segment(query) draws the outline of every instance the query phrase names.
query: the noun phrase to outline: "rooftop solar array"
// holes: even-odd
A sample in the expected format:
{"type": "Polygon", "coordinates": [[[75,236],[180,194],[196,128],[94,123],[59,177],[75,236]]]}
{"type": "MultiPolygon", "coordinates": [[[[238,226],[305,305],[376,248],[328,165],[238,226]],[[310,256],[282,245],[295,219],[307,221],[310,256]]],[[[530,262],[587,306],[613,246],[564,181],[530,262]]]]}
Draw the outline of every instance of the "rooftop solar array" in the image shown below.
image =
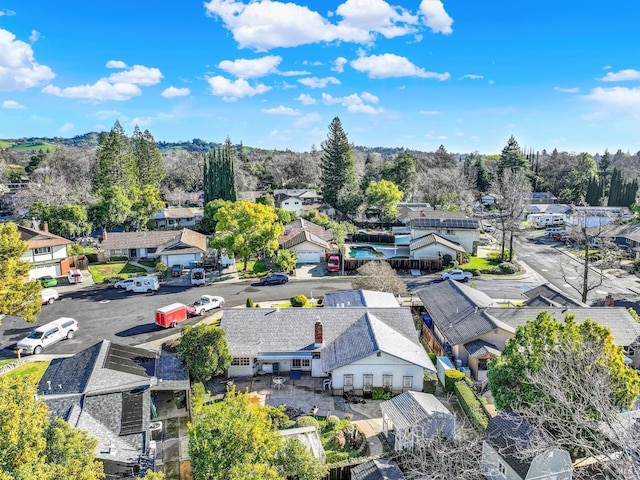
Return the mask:
{"type": "Polygon", "coordinates": [[[111,343],[109,350],[105,359],[104,368],[106,368],[125,373],[141,376],[151,376],[154,374],[149,375],[149,367],[154,364],[155,359],[150,357],[154,353],[140,349],[118,345],[111,343]]]}
{"type": "Polygon", "coordinates": [[[431,218],[419,217],[412,220],[412,226],[419,228],[452,228],[475,229],[479,227],[478,220],[467,218],[431,218]]]}
{"type": "Polygon", "coordinates": [[[141,432],[143,425],[143,391],[139,391],[137,392],[123,392],[122,397],[122,410],[120,435],[126,435],[141,432]]]}

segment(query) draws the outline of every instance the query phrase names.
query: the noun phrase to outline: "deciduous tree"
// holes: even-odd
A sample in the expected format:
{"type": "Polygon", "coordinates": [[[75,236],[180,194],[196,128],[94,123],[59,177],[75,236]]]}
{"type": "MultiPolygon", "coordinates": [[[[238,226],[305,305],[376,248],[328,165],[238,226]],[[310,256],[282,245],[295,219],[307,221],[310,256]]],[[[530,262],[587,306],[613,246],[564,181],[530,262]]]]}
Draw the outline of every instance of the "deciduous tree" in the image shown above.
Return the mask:
{"type": "Polygon", "coordinates": [[[416,158],[408,152],[402,152],[393,160],[389,160],[384,162],[381,173],[382,179],[392,182],[403,192],[403,198],[406,200],[410,198],[414,189],[417,176],[416,167],[416,158]]]}
{"type": "Polygon", "coordinates": [[[361,289],[392,293],[396,295],[406,294],[407,290],[407,286],[397,274],[397,272],[385,261],[371,261],[366,263],[357,270],[357,274],[352,281],[352,287],[355,289],[361,289]]]}
{"type": "Polygon", "coordinates": [[[393,182],[386,180],[382,180],[375,182],[370,183],[366,190],[365,195],[370,206],[376,209],[380,212],[380,218],[386,220],[395,220],[397,216],[397,204],[402,198],[403,194],[397,186],[393,182]]]}
{"type": "Polygon", "coordinates": [[[132,199],[121,187],[115,185],[101,190],[97,201],[89,207],[88,214],[92,224],[96,227],[102,226],[109,230],[115,226],[125,224],[131,213],[132,199]]]}
{"type": "Polygon", "coordinates": [[[225,333],[219,326],[204,324],[200,324],[195,326],[186,326],[182,329],[180,341],[178,347],[178,353],[180,357],[186,364],[193,379],[197,382],[204,382],[208,380],[213,376],[224,371],[230,364],[232,358],[228,350],[225,333]]]}

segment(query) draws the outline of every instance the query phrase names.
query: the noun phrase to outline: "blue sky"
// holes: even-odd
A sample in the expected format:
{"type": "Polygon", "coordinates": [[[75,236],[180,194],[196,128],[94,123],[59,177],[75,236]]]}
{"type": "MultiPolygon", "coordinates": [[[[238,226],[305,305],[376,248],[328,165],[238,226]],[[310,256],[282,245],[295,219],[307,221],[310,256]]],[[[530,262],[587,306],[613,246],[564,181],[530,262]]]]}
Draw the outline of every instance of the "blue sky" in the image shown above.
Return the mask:
{"type": "Polygon", "coordinates": [[[442,144],[449,152],[499,153],[512,134],[522,146],[538,149],[596,153],[640,150],[640,38],[637,33],[640,1],[620,0],[611,5],[596,0],[540,0],[533,2],[490,0],[315,0],[293,2],[233,0],[185,1],[114,0],[100,4],[67,0],[0,0],[0,138],[71,136],[110,129],[118,118],[129,135],[136,124],[152,133],[157,140],[179,141],[197,138],[221,143],[225,138],[254,147],[307,151],[326,139],[329,122],[338,115],[352,144],[367,146],[403,147],[433,152],[442,144]]]}

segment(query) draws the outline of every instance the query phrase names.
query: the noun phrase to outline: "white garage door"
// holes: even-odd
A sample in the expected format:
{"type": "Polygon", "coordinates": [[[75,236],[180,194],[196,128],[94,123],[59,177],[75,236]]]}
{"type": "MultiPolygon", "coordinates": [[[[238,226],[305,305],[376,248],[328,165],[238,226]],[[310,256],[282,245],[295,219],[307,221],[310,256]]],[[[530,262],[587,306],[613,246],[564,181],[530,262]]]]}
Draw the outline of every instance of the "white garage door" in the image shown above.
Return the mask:
{"type": "Polygon", "coordinates": [[[320,256],[319,252],[307,251],[297,251],[297,259],[298,263],[320,263],[320,256]]]}
{"type": "Polygon", "coordinates": [[[174,265],[183,265],[187,267],[189,266],[190,262],[195,260],[195,254],[188,254],[176,255],[172,254],[167,256],[167,265],[169,268],[174,265]]]}
{"type": "Polygon", "coordinates": [[[43,265],[35,266],[30,270],[29,275],[30,279],[37,279],[47,275],[54,277],[60,276],[60,270],[58,264],[51,264],[47,265],[43,265]]]}

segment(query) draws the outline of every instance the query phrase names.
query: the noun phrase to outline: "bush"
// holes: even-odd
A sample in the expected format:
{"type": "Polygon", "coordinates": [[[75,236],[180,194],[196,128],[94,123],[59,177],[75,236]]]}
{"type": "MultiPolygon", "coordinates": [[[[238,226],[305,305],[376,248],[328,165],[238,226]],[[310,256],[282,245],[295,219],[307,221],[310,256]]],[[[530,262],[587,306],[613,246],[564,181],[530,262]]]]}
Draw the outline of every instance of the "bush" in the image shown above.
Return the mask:
{"type": "Polygon", "coordinates": [[[254,303],[252,299],[249,296],[246,301],[246,308],[252,308],[254,307],[254,303]]]}
{"type": "Polygon", "coordinates": [[[304,307],[308,302],[308,298],[303,294],[299,294],[292,297],[291,296],[290,302],[293,308],[294,307],[304,307]]]}
{"type": "Polygon", "coordinates": [[[452,255],[448,254],[444,254],[442,258],[443,258],[443,264],[446,268],[447,267],[453,263],[453,259],[452,255]]]}
{"type": "Polygon", "coordinates": [[[252,269],[253,273],[258,273],[267,272],[268,270],[264,261],[262,260],[258,260],[253,264],[253,268],[252,269]]]}
{"type": "Polygon", "coordinates": [[[388,400],[392,398],[392,393],[389,387],[373,387],[372,390],[372,399],[375,400],[388,400]]]}
{"type": "Polygon", "coordinates": [[[340,422],[340,418],[335,415],[331,415],[327,417],[326,422],[327,428],[332,430],[336,428],[340,422]]]}
{"type": "Polygon", "coordinates": [[[454,369],[450,369],[445,371],[445,392],[450,393],[454,391],[454,387],[457,382],[459,382],[465,378],[464,373],[454,369]]]}
{"type": "Polygon", "coordinates": [[[206,391],[203,383],[199,382],[195,382],[192,386],[192,408],[195,414],[201,411],[204,405],[205,395],[206,391]]]}
{"type": "Polygon", "coordinates": [[[434,365],[435,366],[437,362],[437,355],[435,353],[431,352],[429,352],[428,355],[430,359],[434,365]]]}
{"type": "Polygon", "coordinates": [[[476,429],[482,431],[486,430],[488,423],[487,415],[485,414],[480,402],[478,401],[469,385],[465,382],[458,382],[454,384],[454,389],[461,406],[476,429]]]}
{"type": "Polygon", "coordinates": [[[435,373],[425,369],[423,372],[423,392],[428,393],[435,394],[436,392],[438,380],[437,376],[435,373]]]}
{"type": "Polygon", "coordinates": [[[318,420],[311,416],[302,416],[297,418],[296,422],[296,426],[299,427],[306,427],[313,426],[317,428],[319,431],[319,425],[318,420]]]}
{"type": "Polygon", "coordinates": [[[114,255],[109,257],[109,261],[112,262],[119,262],[128,261],[128,257],[126,256],[118,255],[114,255]]]}

